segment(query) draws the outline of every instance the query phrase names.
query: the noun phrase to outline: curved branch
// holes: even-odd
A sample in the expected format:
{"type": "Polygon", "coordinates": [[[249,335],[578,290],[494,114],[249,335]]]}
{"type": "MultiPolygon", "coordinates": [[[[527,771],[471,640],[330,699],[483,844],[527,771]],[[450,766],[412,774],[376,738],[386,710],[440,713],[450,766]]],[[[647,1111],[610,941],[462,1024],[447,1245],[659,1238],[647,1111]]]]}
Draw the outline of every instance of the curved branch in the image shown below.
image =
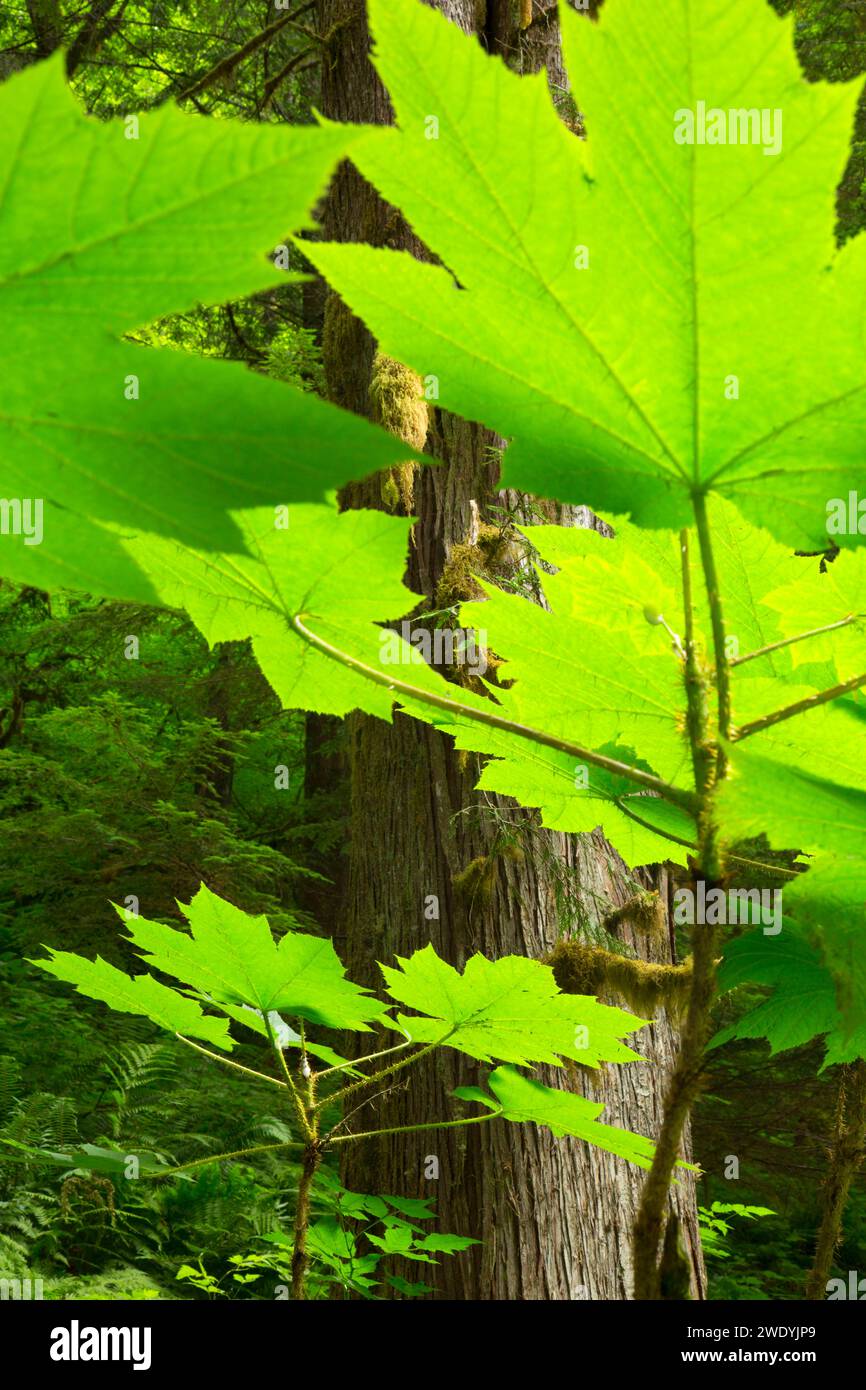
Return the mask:
{"type": "Polygon", "coordinates": [[[567,754],[579,760],[630,780],[645,788],[658,792],[664,799],[689,811],[696,809],[697,799],[691,792],[674,786],[653,775],[630,765],[493,713],[463,705],[457,700],[420,689],[343,652],[307,628],[304,622],[305,614],[295,614],[290,619],[293,629],[311,646],[375,683],[420,702],[495,729],[522,737],[529,741],[567,754]]]}

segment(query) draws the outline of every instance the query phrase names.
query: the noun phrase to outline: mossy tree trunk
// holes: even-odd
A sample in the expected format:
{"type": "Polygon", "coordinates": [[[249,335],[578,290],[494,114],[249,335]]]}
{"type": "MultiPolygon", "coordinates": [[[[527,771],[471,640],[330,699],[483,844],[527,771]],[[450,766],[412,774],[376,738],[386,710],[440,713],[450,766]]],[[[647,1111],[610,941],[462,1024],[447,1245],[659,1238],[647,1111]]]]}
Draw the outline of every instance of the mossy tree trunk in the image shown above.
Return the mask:
{"type": "MultiPolygon", "coordinates": [[[[393,727],[359,715],[350,721],[351,816],[341,942],[352,977],[376,983],[377,964],[430,943],[446,960],[461,968],[470,954],[545,956],[566,926],[592,932],[608,912],[633,896],[637,881],[600,835],[570,836],[539,831],[534,815],[499,797],[475,793],[479,760],[455,754],[449,738],[398,714],[393,727]],[[465,875],[475,860],[485,865],[479,881],[465,875]]],[[[435,1268],[439,1295],[461,1299],[626,1299],[631,1295],[631,1230],[644,1174],[639,1169],[575,1141],[555,1141],[546,1131],[506,1123],[438,1134],[397,1136],[350,1152],[344,1179],[355,1190],[435,1197],[441,1230],[477,1237],[483,1244],[435,1268]]],[[[493,435],[472,424],[431,408],[427,448],[443,465],[416,475],[411,510],[418,518],[408,572],[413,587],[433,596],[453,548],[466,542],[492,502],[520,511],[526,499],[498,492],[493,435]]],[[[320,29],[333,34],[324,55],[321,110],[332,118],[354,121],[390,121],[392,112],[368,59],[368,38],[357,0],[319,0],[320,29]]],[[[605,1103],[607,1120],[653,1136],[659,1123],[664,1088],[676,1046],[672,1027],[663,1013],[636,1043],[647,1059],[582,1080],[551,1068],[548,1083],[579,1087],[605,1103]]],[[[553,82],[564,85],[556,30],[545,5],[535,3],[536,24],[521,31],[525,7],[507,0],[441,0],[434,5],[522,72],[547,64],[553,82]]],[[[448,1050],[376,1099],[377,1125],[407,1125],[459,1113],[450,1095],[455,1086],[478,1080],[478,1066],[448,1050]]],[[[326,361],[331,395],[350,410],[370,414],[370,378],[376,347],[362,326],[332,297],[325,313],[326,361]]],[[[348,167],[337,178],[325,215],[325,234],[344,240],[363,239],[424,253],[404,224],[348,167]]],[[[693,1296],[703,1293],[693,1182],[687,1178],[670,1197],[691,1262],[693,1296]]],[[[669,928],[651,936],[627,919],[617,925],[615,935],[644,958],[671,964],[673,947],[669,928]]],[[[403,505],[377,482],[353,490],[347,505],[403,505]]],[[[586,512],[547,507],[550,518],[569,524],[592,524],[586,512]]],[[[639,884],[658,887],[667,902],[667,875],[639,875],[639,884]]],[[[351,1123],[370,1128],[372,1113],[367,1107],[351,1123]]],[[[416,1264],[404,1276],[418,1279],[416,1264]]]]}

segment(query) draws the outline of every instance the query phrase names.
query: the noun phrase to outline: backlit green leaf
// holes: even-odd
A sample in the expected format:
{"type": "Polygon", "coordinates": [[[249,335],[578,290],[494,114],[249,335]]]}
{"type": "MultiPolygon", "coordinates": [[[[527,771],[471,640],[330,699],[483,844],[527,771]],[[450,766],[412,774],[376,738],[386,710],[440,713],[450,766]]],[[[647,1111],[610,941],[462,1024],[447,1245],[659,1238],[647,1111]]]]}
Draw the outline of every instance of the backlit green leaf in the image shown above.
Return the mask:
{"type": "Polygon", "coordinates": [[[509,955],[493,962],[478,954],[469,959],[462,974],[440,958],[430,944],[406,959],[398,957],[398,969],[381,965],[388,993],[403,1005],[425,1013],[426,1017],[398,1015],[397,1023],[418,1043],[442,1042],[483,1061],[499,1060],[514,1063],[547,1062],[560,1066],[562,1058],[570,1058],[590,1067],[605,1061],[632,1061],[637,1055],[620,1040],[644,1025],[644,1021],[589,996],[561,994],[555,982],[552,969],[540,962],[509,955]]]}

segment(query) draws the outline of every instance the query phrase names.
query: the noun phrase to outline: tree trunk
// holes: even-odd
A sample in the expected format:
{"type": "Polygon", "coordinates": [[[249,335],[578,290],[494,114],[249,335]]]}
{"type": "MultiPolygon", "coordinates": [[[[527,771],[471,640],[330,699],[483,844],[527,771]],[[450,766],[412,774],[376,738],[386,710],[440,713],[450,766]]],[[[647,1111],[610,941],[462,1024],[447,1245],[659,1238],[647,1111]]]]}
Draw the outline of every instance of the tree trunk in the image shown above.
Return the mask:
{"type": "MultiPolygon", "coordinates": [[[[591,929],[642,886],[657,885],[667,903],[667,874],[631,874],[599,833],[573,837],[539,830],[536,816],[504,798],[474,792],[480,760],[455,753],[450,739],[400,714],[392,727],[360,715],[349,721],[352,813],[341,945],[352,978],[379,984],[378,964],[431,943],[440,955],[460,969],[471,954],[545,956],[565,930],[591,929]],[[467,891],[466,868],[485,856],[484,891],[467,891]]],[[[344,1181],[355,1190],[435,1197],[439,1230],[477,1237],[482,1243],[461,1255],[443,1258],[433,1274],[439,1296],[461,1299],[625,1299],[631,1296],[631,1230],[643,1177],[642,1170],[575,1140],[556,1140],[545,1130],[503,1122],[477,1128],[385,1138],[350,1152],[344,1181]]],[[[418,517],[410,565],[411,586],[432,596],[452,547],[465,541],[490,502],[520,510],[522,498],[499,493],[490,432],[437,410],[432,412],[426,450],[444,462],[415,476],[410,512],[418,517]]],[[[368,59],[368,35],[356,0],[320,0],[320,30],[327,35],[321,109],[335,120],[389,122],[390,107],[368,59]]],[[[652,1136],[657,1129],[676,1037],[663,1014],[635,1043],[647,1061],[609,1068],[580,1082],[562,1069],[546,1069],[546,1083],[577,1087],[606,1105],[605,1120],[652,1136]]],[[[544,5],[535,4],[536,23],[521,31],[526,7],[501,0],[441,0],[434,5],[522,72],[547,64],[553,82],[563,85],[557,30],[544,5]]],[[[351,1120],[362,1128],[427,1122],[460,1114],[453,1087],[478,1081],[479,1065],[448,1049],[394,1085],[351,1120]]],[[[408,230],[351,169],[341,170],[325,214],[325,234],[342,240],[363,239],[424,253],[408,230]]],[[[330,392],[345,407],[366,414],[374,345],[362,326],[332,297],[328,303],[324,340],[330,392]]],[[[704,1295],[693,1180],[687,1177],[670,1197],[692,1263],[692,1296],[704,1295]]],[[[646,959],[673,961],[672,933],[652,943],[627,920],[615,933],[646,959]]],[[[352,493],[351,504],[377,505],[382,486],[370,483],[352,493]]],[[[552,507],[551,518],[569,524],[592,524],[585,512],[552,507]]],[[[415,1280],[429,1271],[414,1264],[400,1273],[415,1280]]]]}

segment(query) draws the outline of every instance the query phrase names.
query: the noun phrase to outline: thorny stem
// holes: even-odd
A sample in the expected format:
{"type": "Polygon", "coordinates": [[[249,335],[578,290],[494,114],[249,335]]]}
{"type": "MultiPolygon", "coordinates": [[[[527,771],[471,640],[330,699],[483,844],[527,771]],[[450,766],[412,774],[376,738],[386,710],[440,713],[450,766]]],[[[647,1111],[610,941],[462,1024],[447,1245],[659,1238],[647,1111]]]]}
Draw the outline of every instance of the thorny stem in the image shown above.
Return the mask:
{"type": "Polygon", "coordinates": [[[367,1077],[363,1077],[339,1091],[333,1095],[318,1101],[313,1108],[317,1111],[326,1104],[331,1104],[341,1101],[360,1090],[375,1084],[380,1080],[415,1063],[441,1046],[453,1030],[449,1030],[448,1034],[423,1048],[410,1056],[381,1069],[367,1077]]]}
{"type": "Polygon", "coordinates": [[[311,1194],[316,1172],[321,1162],[322,1154],[321,1146],[316,1142],[311,1142],[305,1149],[301,1176],[299,1184],[294,1226],[294,1240],[291,1266],[292,1276],[292,1299],[297,1300],[304,1300],[306,1296],[305,1288],[308,1263],[307,1242],[311,1205],[311,1194]]]}
{"type": "Polygon", "coordinates": [[[686,646],[685,678],[687,702],[687,728],[692,755],[693,771],[697,793],[702,803],[712,782],[713,775],[714,754],[708,742],[707,681],[695,643],[691,572],[688,530],[682,529],[680,539],[686,646]]]}
{"type": "Polygon", "coordinates": [[[262,1013],[263,1018],[269,1042],[284,1076],[286,1085],[289,1089],[302,1130],[309,1143],[314,1139],[314,1131],[307,1114],[307,1110],[286,1062],[282,1049],[278,1046],[273,1028],[266,1012],[262,1013]]]}
{"type": "Polygon", "coordinates": [[[657,792],[665,799],[688,810],[695,809],[696,798],[687,790],[670,784],[650,773],[557,737],[521,724],[496,714],[414,686],[347,654],[307,628],[304,620],[307,615],[302,613],[290,617],[292,628],[311,646],[375,683],[432,707],[448,711],[466,719],[522,737],[533,743],[550,748],[628,779],[657,792]]]}
{"type": "Polygon", "coordinates": [[[320,1070],[317,1074],[317,1078],[321,1079],[337,1072],[356,1067],[366,1063],[394,1053],[412,1045],[410,1039],[390,1048],[320,1070]]]}
{"type": "Polygon", "coordinates": [[[499,1117],[502,1113],[501,1108],[481,1115],[456,1120],[425,1123],[407,1126],[393,1127],[364,1132],[354,1133],[329,1139],[327,1144],[332,1145],[355,1142],[384,1135],[403,1134],[421,1131],[449,1129],[482,1123],[499,1117]]]}
{"type": "Polygon", "coordinates": [[[249,1156],[278,1150],[303,1148],[302,1144],[296,1141],[282,1141],[270,1144],[251,1147],[204,1157],[184,1164],[154,1172],[141,1174],[141,1178],[156,1180],[171,1176],[213,1163],[235,1159],[245,1158],[249,1156]]]}
{"type": "MultiPolygon", "coordinates": [[[[700,490],[693,493],[693,506],[710,611],[717,686],[718,714],[718,732],[721,741],[729,738],[731,715],[730,669],[726,653],[726,637],[719,581],[715,562],[705,496],[700,490]]],[[[722,776],[724,768],[724,755],[719,747],[718,772],[722,776]]]]}
{"type": "Polygon", "coordinates": [[[734,667],[770,654],[780,649],[814,637],[838,630],[852,624],[866,615],[852,614],[836,622],[804,632],[795,636],[784,638],[748,653],[730,659],[730,666],[734,667]]]}
{"type": "MultiPolygon", "coordinates": [[[[670,1183],[678,1161],[683,1133],[699,1088],[715,982],[716,929],[709,925],[698,925],[692,934],[692,985],[677,1058],[667,1086],[662,1122],[651,1166],[644,1185],[633,1234],[635,1300],[652,1300],[661,1297],[659,1262],[670,1183]]],[[[714,884],[720,874],[718,838],[712,812],[713,788],[725,769],[713,746],[704,679],[695,645],[688,534],[681,533],[686,642],[686,687],[688,706],[688,725],[699,804],[697,870],[714,884]]],[[[704,498],[696,494],[693,504],[710,607],[717,683],[719,728],[727,734],[730,722],[730,696],[723,616],[704,498]]]]}
{"type": "Polygon", "coordinates": [[[284,1083],[278,1079],[259,1072],[220,1055],[194,1042],[179,1033],[174,1034],[178,1040],[210,1059],[254,1078],[282,1088],[284,1083]]]}
{"type": "Polygon", "coordinates": [[[866,685],[866,672],[834,687],[805,698],[786,707],[741,726],[732,733],[733,741],[738,742],[759,732],[852,692],[866,685]]]}

